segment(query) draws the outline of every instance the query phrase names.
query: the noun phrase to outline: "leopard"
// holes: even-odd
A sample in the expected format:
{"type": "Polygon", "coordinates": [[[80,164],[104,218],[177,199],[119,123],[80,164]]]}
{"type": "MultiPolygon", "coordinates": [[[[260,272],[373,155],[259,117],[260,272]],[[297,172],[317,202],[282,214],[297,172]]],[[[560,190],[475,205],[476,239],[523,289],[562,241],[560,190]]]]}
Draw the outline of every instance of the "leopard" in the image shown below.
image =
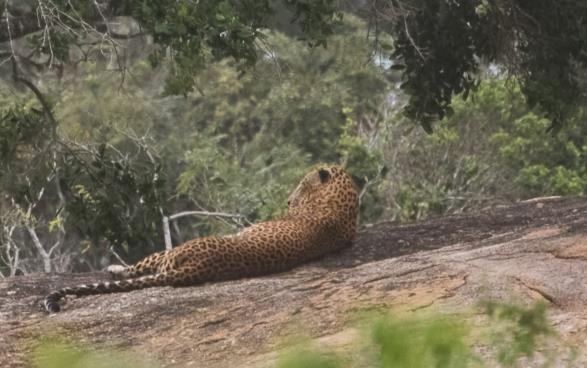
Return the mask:
{"type": "Polygon", "coordinates": [[[132,291],[145,288],[166,286],[179,287],[192,286],[214,282],[252,277],[287,271],[295,267],[351,246],[356,236],[359,196],[357,188],[352,177],[341,165],[321,165],[307,173],[288,197],[285,214],[273,220],[257,223],[243,229],[236,234],[207,236],[193,239],[171,249],[157,252],[130,266],[112,265],[107,268],[112,278],[108,281],[62,288],[50,293],[43,299],[41,306],[47,313],[56,313],[61,310],[60,301],[68,295],[81,296],[132,291]]]}

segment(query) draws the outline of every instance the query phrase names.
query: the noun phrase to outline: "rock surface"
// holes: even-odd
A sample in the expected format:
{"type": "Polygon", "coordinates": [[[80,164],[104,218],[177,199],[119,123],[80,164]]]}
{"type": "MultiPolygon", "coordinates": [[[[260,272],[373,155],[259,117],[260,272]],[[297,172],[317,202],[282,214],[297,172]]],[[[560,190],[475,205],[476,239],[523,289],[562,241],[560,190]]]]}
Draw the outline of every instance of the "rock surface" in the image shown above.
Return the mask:
{"type": "Polygon", "coordinates": [[[272,367],[285,341],[301,332],[316,344],[334,351],[346,351],[359,333],[350,322],[359,312],[386,308],[394,311],[439,310],[462,314],[463,318],[475,320],[474,306],[483,299],[528,303],[541,299],[549,304],[549,319],[562,340],[579,347],[578,366],[587,366],[587,198],[545,198],[528,201],[509,207],[489,208],[479,213],[445,217],[406,225],[380,223],[363,229],[353,247],[341,253],[282,274],[186,288],[155,288],[127,293],[69,299],[59,314],[48,316],[36,308],[36,301],[53,288],[106,279],[104,274],[31,275],[0,280],[0,367],[22,367],[30,365],[30,351],[40,336],[65,335],[78,343],[135,351],[157,360],[159,365],[167,367],[272,367]]]}

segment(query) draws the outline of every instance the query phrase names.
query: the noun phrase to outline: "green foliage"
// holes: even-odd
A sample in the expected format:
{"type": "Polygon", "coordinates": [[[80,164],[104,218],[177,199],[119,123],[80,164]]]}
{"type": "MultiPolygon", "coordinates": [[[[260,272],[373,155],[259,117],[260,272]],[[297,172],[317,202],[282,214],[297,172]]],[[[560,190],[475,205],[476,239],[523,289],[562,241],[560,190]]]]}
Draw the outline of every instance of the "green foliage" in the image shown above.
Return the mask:
{"type": "Polygon", "coordinates": [[[47,339],[37,346],[33,353],[32,360],[32,367],[37,368],[106,368],[155,367],[158,366],[134,354],[120,352],[112,350],[96,350],[74,345],[61,340],[53,341],[47,339]]]}
{"type": "Polygon", "coordinates": [[[334,34],[334,25],[343,18],[343,14],[339,10],[337,2],[328,0],[317,1],[307,0],[286,0],[285,5],[294,13],[293,21],[299,21],[303,33],[307,39],[310,46],[327,46],[328,37],[334,34]]]}
{"type": "MultiPolygon", "coordinates": [[[[513,200],[549,194],[585,194],[587,185],[585,108],[578,107],[555,138],[544,134],[550,123],[537,109],[529,112],[521,85],[494,77],[478,85],[468,100],[469,81],[447,71],[447,84],[418,97],[418,90],[429,82],[416,78],[412,101],[422,98],[421,107],[440,103],[439,117],[451,103],[452,114],[438,123],[435,135],[426,135],[397,113],[405,100],[394,84],[395,72],[386,70],[384,55],[370,61],[371,46],[365,36],[367,24],[352,15],[319,25],[322,15],[331,20],[332,2],[292,1],[285,8],[269,2],[204,1],[196,4],[145,1],[112,5],[116,15],[137,11],[150,21],[159,46],[159,67],[152,69],[143,54],[129,69],[124,81],[116,74],[104,74],[100,62],[83,62],[75,73],[59,81],[44,76],[42,89],[48,91],[58,127],[52,132],[32,95],[4,86],[0,89],[0,101],[5,106],[0,113],[0,186],[0,206],[11,211],[32,211],[31,216],[42,239],[55,244],[57,235],[66,232],[63,242],[87,267],[98,268],[98,259],[106,263],[110,247],[130,261],[162,248],[161,217],[190,209],[235,214],[230,218],[202,217],[178,220],[171,232],[175,243],[197,236],[233,231],[251,222],[267,220],[283,214],[287,197],[304,173],[317,163],[343,163],[357,182],[361,195],[361,223],[390,219],[406,221],[478,208],[493,200],[513,200]],[[329,47],[308,48],[287,34],[261,28],[240,32],[239,27],[269,21],[259,16],[266,5],[289,16],[298,13],[298,25],[308,22],[306,33],[317,27],[312,44],[323,36],[329,47]],[[256,43],[254,65],[245,74],[247,40],[262,38],[262,43],[256,43]],[[235,38],[215,47],[212,35],[227,27],[235,38]],[[163,82],[169,72],[178,84],[170,87],[163,82]],[[183,93],[184,97],[162,96],[166,92],[183,93]],[[215,12],[214,20],[206,19],[207,12],[215,12]],[[243,24],[247,16],[255,22],[243,24]],[[208,22],[211,28],[196,27],[208,22]]],[[[422,5],[447,16],[434,21],[454,33],[469,26],[454,18],[458,12],[471,12],[470,7],[455,9],[457,3],[422,5]]],[[[444,48],[441,64],[458,56],[445,54],[458,39],[443,39],[440,32],[431,32],[426,21],[419,36],[437,40],[444,48]]],[[[93,5],[74,0],[60,5],[73,7],[88,17],[100,16],[93,5]]],[[[432,79],[433,71],[424,63],[413,70],[407,65],[408,79],[422,72],[432,79]]],[[[408,25],[428,19],[415,13],[406,18],[408,25]]],[[[408,53],[410,39],[401,39],[396,46],[408,53]]],[[[473,67],[463,60],[462,71],[473,67]]]]}
{"type": "MultiPolygon", "coordinates": [[[[156,154],[140,142],[120,135],[121,125],[111,121],[105,125],[91,113],[98,110],[95,98],[89,98],[86,113],[75,126],[66,119],[60,129],[72,127],[68,130],[73,138],[90,137],[94,140],[110,139],[117,147],[108,143],[87,145],[76,143],[55,132],[32,102],[9,106],[1,113],[0,128],[3,132],[0,142],[0,166],[3,170],[0,176],[0,186],[3,195],[0,206],[4,211],[31,211],[29,220],[24,224],[19,222],[18,226],[33,224],[43,240],[57,237],[59,243],[76,242],[75,251],[79,256],[74,264],[88,263],[93,266],[111,247],[134,260],[155,250],[154,245],[162,240],[161,219],[161,208],[166,201],[165,188],[165,174],[156,154]],[[79,243],[80,237],[90,242],[81,242],[90,245],[82,249],[79,243]],[[85,123],[81,130],[86,136],[78,134],[78,126],[85,123]],[[58,235],[62,233],[66,234],[62,240],[58,235]]],[[[126,111],[128,116],[141,117],[128,110],[121,109],[112,114],[125,116],[118,111],[126,111]]],[[[67,108],[79,107],[84,105],[67,104],[67,108]]]]}
{"type": "MultiPolygon", "coordinates": [[[[528,307],[494,302],[484,302],[483,308],[490,324],[475,333],[480,337],[485,335],[489,336],[489,340],[475,340],[468,325],[454,317],[439,314],[425,315],[418,313],[407,316],[388,315],[367,321],[369,333],[363,337],[366,341],[354,341],[344,354],[334,354],[311,348],[305,344],[293,346],[280,356],[276,364],[277,368],[335,368],[356,366],[351,363],[360,358],[361,366],[368,366],[386,368],[421,368],[434,367],[438,368],[481,367],[490,366],[497,361],[501,367],[516,367],[522,358],[530,359],[539,352],[543,356],[553,352],[548,346],[548,338],[554,335],[547,318],[545,304],[539,303],[528,307]],[[483,357],[473,352],[472,345],[485,347],[483,357]]],[[[87,348],[58,340],[43,339],[37,346],[32,355],[32,366],[36,368],[119,367],[156,367],[155,363],[137,357],[133,354],[105,349],[87,348]]],[[[548,363],[542,367],[549,367],[548,363]]]]}
{"type": "Polygon", "coordinates": [[[0,111],[0,161],[1,175],[11,171],[10,169],[27,149],[38,147],[42,147],[48,139],[48,130],[47,125],[41,113],[33,108],[22,105],[13,104],[13,105],[4,106],[0,111]]]}
{"type": "Polygon", "coordinates": [[[355,18],[347,17],[345,21],[345,32],[329,39],[329,49],[315,48],[310,50],[299,44],[293,44],[291,39],[282,34],[270,34],[267,41],[272,46],[270,55],[259,61],[254,74],[241,75],[235,71],[233,63],[225,62],[213,65],[198,76],[197,86],[203,92],[201,97],[193,96],[194,101],[200,105],[190,112],[190,118],[196,120],[198,128],[209,131],[214,134],[227,134],[242,139],[232,144],[243,144],[243,138],[250,142],[256,133],[259,145],[271,145],[274,137],[281,137],[310,153],[315,161],[337,161],[338,138],[343,130],[341,123],[347,116],[356,119],[372,106],[374,100],[380,98],[390,86],[386,79],[374,65],[367,64],[362,56],[369,51],[361,36],[364,25],[355,18]],[[351,113],[343,113],[350,108],[351,113]]]}
{"type": "Polygon", "coordinates": [[[343,164],[361,190],[360,205],[360,222],[365,222],[373,221],[379,218],[384,210],[383,205],[382,196],[379,189],[382,179],[386,172],[386,168],[383,165],[383,158],[380,151],[370,146],[365,137],[360,134],[358,124],[353,118],[353,111],[349,108],[343,108],[343,113],[348,117],[339,140],[337,149],[343,164]]]}
{"type": "Polygon", "coordinates": [[[402,122],[392,122],[392,127],[399,130],[398,135],[408,137],[400,140],[398,145],[391,141],[384,149],[384,161],[390,168],[390,175],[393,216],[400,220],[420,219],[432,214],[454,213],[483,206],[487,203],[498,200],[516,200],[547,195],[581,195],[587,191],[587,128],[584,109],[580,107],[555,136],[544,134],[551,122],[532,111],[528,111],[524,98],[517,84],[498,78],[491,78],[481,84],[471,98],[466,101],[461,96],[453,101],[454,114],[438,123],[435,135],[424,135],[417,131],[401,130],[402,122]]]}
{"type": "MultiPolygon", "coordinates": [[[[238,71],[239,63],[230,58],[208,64],[189,74],[198,89],[182,98],[160,97],[165,88],[162,79],[166,70],[177,66],[164,59],[159,69],[152,69],[142,59],[129,70],[128,78],[122,81],[115,75],[102,75],[98,63],[85,63],[74,79],[60,84],[47,78],[45,87],[55,95],[54,113],[59,124],[48,160],[39,160],[45,169],[35,168],[36,181],[14,181],[25,190],[26,198],[35,198],[42,188],[44,195],[36,213],[38,231],[47,235],[65,232],[64,243],[75,242],[76,268],[85,263],[98,268],[111,248],[130,262],[162,247],[161,217],[186,210],[199,210],[234,214],[232,218],[203,217],[179,220],[173,233],[175,244],[188,237],[233,231],[249,223],[271,219],[284,213],[287,197],[304,174],[316,163],[344,162],[361,185],[370,184],[363,196],[363,220],[375,219],[381,212],[375,183],[380,176],[382,158],[370,144],[360,120],[365,113],[376,113],[375,101],[380,101],[390,86],[384,74],[362,58],[369,50],[362,37],[366,25],[350,15],[341,25],[341,33],[328,37],[329,48],[308,48],[283,34],[268,31],[266,40],[271,46],[256,63],[253,72],[244,74],[238,71]]],[[[23,168],[31,166],[27,155],[41,153],[35,142],[36,135],[47,136],[37,125],[21,133],[13,127],[28,128],[28,124],[14,123],[29,117],[5,113],[5,131],[23,138],[8,136],[6,154],[13,155],[12,144],[27,143],[26,154],[12,160],[23,168]]],[[[2,188],[13,198],[16,192],[8,180],[2,188]]],[[[7,155],[2,164],[13,165],[7,155]]],[[[228,6],[215,3],[208,6],[228,6]]]]}
{"type": "Polygon", "coordinates": [[[449,212],[448,204],[449,193],[447,193],[446,188],[438,187],[429,183],[415,183],[413,184],[405,184],[398,187],[394,197],[394,201],[397,208],[395,218],[402,222],[417,220],[423,219],[431,215],[436,215],[449,212]]]}
{"type": "Polygon", "coordinates": [[[545,139],[544,131],[549,125],[548,121],[530,112],[513,121],[510,126],[501,128],[490,137],[499,147],[499,154],[505,167],[511,173],[513,181],[520,187],[521,196],[526,197],[545,195],[580,195],[587,192],[587,168],[585,164],[587,157],[587,127],[583,121],[585,113],[581,109],[579,114],[569,120],[556,136],[545,139]]]}
{"type": "Polygon", "coordinates": [[[70,46],[75,41],[75,37],[71,33],[65,32],[59,29],[48,28],[48,32],[41,34],[31,34],[28,38],[29,47],[41,54],[49,55],[51,59],[51,63],[55,62],[66,63],[70,62],[69,54],[70,46]]]}
{"type": "Polygon", "coordinates": [[[134,151],[132,140],[143,140],[149,138],[148,132],[155,128],[158,110],[153,96],[162,92],[160,76],[158,79],[144,60],[138,62],[133,68],[131,74],[126,82],[122,84],[118,75],[101,76],[100,65],[96,63],[85,63],[83,73],[74,81],[67,82],[62,85],[51,85],[51,92],[60,97],[55,104],[55,114],[59,122],[60,133],[68,140],[91,143],[109,143],[124,151],[134,151]]]}
{"type": "Polygon", "coordinates": [[[134,156],[122,155],[113,147],[103,144],[98,147],[75,151],[73,149],[66,152],[60,165],[63,169],[61,182],[67,198],[67,218],[66,229],[74,231],[82,236],[91,240],[94,246],[102,246],[104,239],[109,246],[115,246],[117,251],[123,250],[129,258],[136,259],[153,252],[153,240],[162,238],[162,232],[160,227],[161,209],[165,202],[165,175],[160,164],[149,156],[142,146],[134,156]],[[132,255],[128,248],[133,247],[132,255]]]}
{"type": "Polygon", "coordinates": [[[46,32],[28,34],[28,45],[38,56],[49,57],[51,65],[57,62],[65,64],[69,62],[69,52],[73,47],[86,42],[85,34],[94,29],[104,33],[104,47],[111,41],[111,46],[118,41],[109,33],[111,25],[104,24],[105,19],[110,23],[113,17],[133,17],[144,31],[151,35],[156,46],[150,56],[151,63],[155,66],[166,61],[169,65],[169,73],[165,90],[165,94],[187,94],[194,88],[194,75],[209,63],[229,57],[235,60],[240,68],[254,66],[258,57],[258,44],[264,42],[266,31],[271,25],[276,9],[287,9],[292,23],[298,25],[310,46],[326,46],[327,39],[334,31],[336,24],[342,17],[334,0],[315,1],[299,0],[285,0],[277,2],[266,0],[204,0],[195,2],[190,0],[128,0],[104,3],[94,2],[57,0],[49,6],[39,3],[26,16],[37,19],[39,28],[46,32]]]}
{"type": "Polygon", "coordinates": [[[391,59],[392,69],[404,71],[402,88],[410,97],[404,110],[410,118],[420,121],[427,132],[432,130],[432,122],[452,115],[452,97],[461,94],[465,97],[478,86],[483,77],[482,69],[489,63],[500,63],[500,67],[519,80],[520,88],[530,108],[539,107],[551,123],[550,128],[556,130],[574,114],[576,105],[584,100],[585,84],[581,80],[581,74],[587,65],[587,25],[584,0],[568,0],[561,3],[544,0],[529,2],[510,0],[495,2],[484,0],[427,1],[423,0],[395,0],[384,2],[373,0],[361,5],[347,6],[334,0],[220,0],[128,0],[99,2],[56,0],[47,5],[42,2],[19,9],[31,8],[21,14],[17,5],[7,4],[6,18],[27,25],[13,28],[17,35],[24,33],[34,56],[41,60],[37,65],[68,64],[73,50],[79,46],[86,59],[96,36],[104,36],[98,48],[119,55],[115,48],[122,37],[109,29],[120,19],[131,18],[152,38],[154,45],[146,50],[153,65],[166,65],[167,77],[164,92],[169,95],[186,95],[197,89],[197,74],[210,64],[229,57],[241,71],[255,66],[266,56],[267,40],[273,30],[300,36],[311,47],[330,46],[331,37],[346,32],[341,9],[350,8],[371,21],[365,44],[369,45],[375,35],[376,51],[369,47],[359,60],[379,52],[379,60],[391,59]]]}
{"type": "MultiPolygon", "coordinates": [[[[272,58],[260,60],[254,74],[239,75],[230,61],[213,64],[198,75],[197,84],[203,95],[193,94],[187,97],[193,107],[179,113],[178,124],[193,132],[190,137],[190,144],[175,142],[189,150],[183,162],[186,168],[180,175],[178,190],[203,208],[235,211],[246,216],[251,221],[267,219],[281,212],[284,208],[285,198],[311,163],[322,162],[343,162],[361,185],[376,178],[382,168],[381,155],[368,145],[361,133],[357,122],[391,86],[377,68],[361,60],[361,55],[368,50],[359,32],[364,26],[357,18],[347,17],[344,22],[345,34],[329,37],[329,49],[307,49],[301,45],[293,46],[290,39],[281,34],[270,34],[267,40],[272,46],[272,58]],[[341,119],[347,119],[347,125],[341,126],[341,119]]],[[[372,186],[365,196],[364,219],[369,220],[376,218],[382,210],[372,208],[368,203],[377,203],[376,187],[372,186]]]]}
{"type": "Polygon", "coordinates": [[[584,89],[579,82],[578,76],[587,65],[587,21],[585,3],[579,0],[561,2],[543,1],[526,2],[515,0],[496,2],[482,0],[434,1],[419,0],[401,1],[391,1],[389,13],[384,13],[382,29],[391,29],[395,40],[392,58],[400,62],[405,71],[403,88],[411,98],[405,110],[409,117],[420,121],[427,132],[431,132],[431,122],[452,114],[451,103],[453,96],[462,93],[465,98],[482,79],[481,68],[488,63],[497,62],[520,81],[521,89],[530,108],[538,106],[546,113],[554,128],[560,128],[563,122],[571,117],[584,89]]]}
{"type": "Polygon", "coordinates": [[[347,116],[347,120],[339,139],[338,146],[338,151],[345,166],[349,172],[363,184],[370,179],[376,177],[381,169],[382,158],[379,152],[370,148],[364,138],[359,135],[357,122],[352,117],[352,110],[348,108],[343,108],[343,112],[347,116]]]}
{"type": "Polygon", "coordinates": [[[450,104],[453,95],[463,92],[468,93],[474,85],[475,81],[473,74],[479,65],[476,58],[492,51],[487,49],[487,36],[475,13],[475,1],[436,1],[414,0],[410,6],[414,6],[414,11],[407,12],[403,22],[396,22],[393,26],[395,37],[393,59],[401,61],[405,67],[405,81],[401,86],[411,98],[405,110],[409,117],[421,122],[426,132],[431,132],[431,122],[442,118],[451,111],[450,104]]]}
{"type": "Polygon", "coordinates": [[[494,345],[497,350],[497,359],[504,367],[517,366],[517,361],[522,357],[531,358],[536,351],[540,340],[549,335],[554,334],[546,317],[546,303],[538,303],[528,308],[524,308],[517,305],[492,302],[486,302],[484,305],[485,311],[493,320],[497,326],[494,330],[492,335],[494,345]]]}
{"type": "Polygon", "coordinates": [[[51,138],[53,134],[53,127],[49,125],[33,100],[27,100],[22,98],[0,110],[0,187],[5,203],[9,201],[26,210],[30,204],[35,203],[47,181],[54,174],[54,167],[51,158],[55,145],[51,138]]]}
{"type": "Polygon", "coordinates": [[[277,364],[277,368],[338,368],[344,366],[341,361],[335,355],[322,353],[309,349],[295,349],[295,350],[281,357],[277,364]]]}
{"type": "Polygon", "coordinates": [[[374,329],[374,340],[380,352],[379,360],[381,368],[423,368],[427,367],[448,368],[469,367],[473,361],[473,357],[464,339],[466,335],[462,323],[443,318],[437,317],[431,320],[410,318],[404,319],[385,319],[377,322],[374,329]]]}
{"type": "MultiPolygon", "coordinates": [[[[308,156],[292,145],[280,144],[261,153],[248,146],[243,147],[243,151],[234,156],[219,144],[224,136],[212,137],[204,136],[193,149],[186,153],[186,167],[178,179],[178,193],[188,196],[195,203],[205,209],[225,212],[242,215],[250,222],[268,220],[284,213],[287,197],[292,189],[309,168],[308,156]]],[[[213,233],[230,230],[218,222],[204,219],[199,222],[201,231],[213,233]]]]}
{"type": "Polygon", "coordinates": [[[371,350],[358,340],[351,346],[361,346],[360,354],[352,349],[342,356],[306,349],[293,350],[284,357],[278,367],[283,368],[312,367],[340,367],[355,366],[344,361],[346,356],[369,353],[370,357],[364,357],[369,363],[359,365],[386,368],[421,368],[434,367],[438,368],[479,367],[491,366],[497,361],[501,367],[516,367],[522,358],[531,359],[539,350],[542,355],[550,354],[547,338],[553,334],[547,319],[545,305],[540,303],[526,308],[517,305],[492,302],[485,302],[483,307],[491,325],[476,332],[477,338],[481,338],[487,330],[490,340],[475,340],[467,324],[451,316],[414,314],[410,316],[383,316],[371,322],[371,350]],[[471,349],[472,344],[486,346],[484,355],[480,356],[471,349]]]}

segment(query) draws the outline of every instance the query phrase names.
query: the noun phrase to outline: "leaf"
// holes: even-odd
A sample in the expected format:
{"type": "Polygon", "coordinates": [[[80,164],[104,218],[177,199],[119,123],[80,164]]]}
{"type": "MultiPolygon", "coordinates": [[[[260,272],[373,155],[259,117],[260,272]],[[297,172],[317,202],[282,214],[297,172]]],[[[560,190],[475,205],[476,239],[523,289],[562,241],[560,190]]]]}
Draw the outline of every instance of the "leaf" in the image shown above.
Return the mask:
{"type": "Polygon", "coordinates": [[[51,233],[57,230],[59,230],[63,228],[63,221],[62,217],[58,215],[49,222],[48,227],[49,232],[51,232],[51,233]]]}
{"type": "Polygon", "coordinates": [[[431,121],[427,119],[425,121],[424,118],[421,122],[421,125],[424,130],[427,134],[431,134],[433,133],[432,124],[431,126],[431,121]]]}

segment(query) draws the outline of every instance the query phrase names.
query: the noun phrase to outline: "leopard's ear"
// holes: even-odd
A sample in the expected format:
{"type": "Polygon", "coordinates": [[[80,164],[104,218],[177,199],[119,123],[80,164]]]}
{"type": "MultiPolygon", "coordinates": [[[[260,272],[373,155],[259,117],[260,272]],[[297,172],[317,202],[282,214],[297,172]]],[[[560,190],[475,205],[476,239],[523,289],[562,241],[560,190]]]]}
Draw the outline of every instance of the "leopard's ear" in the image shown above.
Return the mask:
{"type": "Polygon", "coordinates": [[[318,173],[320,178],[321,183],[326,183],[330,178],[330,173],[328,170],[324,169],[319,169],[318,173]]]}

